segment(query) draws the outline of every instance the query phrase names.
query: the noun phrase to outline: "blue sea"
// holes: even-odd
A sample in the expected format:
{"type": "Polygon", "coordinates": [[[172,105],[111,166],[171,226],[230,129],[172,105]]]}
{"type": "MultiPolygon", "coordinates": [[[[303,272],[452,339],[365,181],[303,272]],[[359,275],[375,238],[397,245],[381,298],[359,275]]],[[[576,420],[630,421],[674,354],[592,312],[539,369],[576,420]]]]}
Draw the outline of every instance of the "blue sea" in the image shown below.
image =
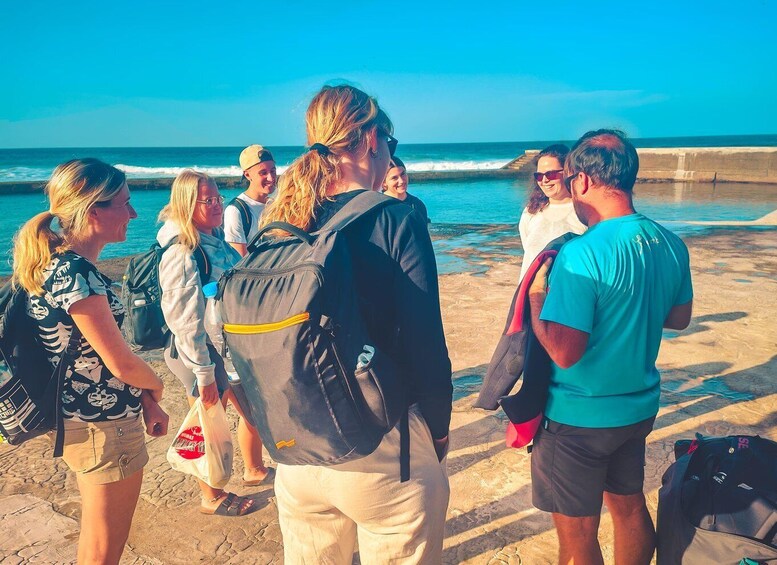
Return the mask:
{"type": "MultiPolygon", "coordinates": [[[[442,273],[471,270],[477,259],[464,257],[460,251],[465,248],[487,253],[495,235],[514,232],[528,193],[527,181],[512,179],[474,179],[462,181],[434,181],[410,186],[410,191],[426,203],[432,222],[431,229],[442,273]]],[[[57,164],[76,157],[97,157],[120,168],[133,178],[172,178],[185,167],[195,168],[216,176],[240,176],[237,160],[241,147],[189,148],[98,148],[0,149],[0,182],[11,182],[45,180],[57,164]]],[[[777,189],[774,185],[666,183],[638,185],[634,195],[638,210],[660,221],[669,222],[671,228],[687,234],[699,229],[682,224],[688,221],[727,220],[752,220],[777,209],[777,189]]],[[[462,144],[400,144],[397,152],[411,171],[440,171],[497,169],[528,149],[540,149],[558,140],[525,142],[462,144]]],[[[156,217],[168,198],[167,190],[133,191],[132,201],[140,217],[130,224],[126,243],[110,245],[103,251],[102,258],[126,256],[147,249],[153,242],[157,228],[156,217]]],[[[0,228],[0,275],[10,274],[10,252],[13,234],[31,216],[48,208],[43,194],[0,195],[3,211],[0,228]]],[[[676,138],[634,139],[636,147],[777,146],[777,135],[676,138]]],[[[304,151],[304,147],[270,147],[281,171],[304,151]]],[[[237,194],[238,189],[222,191],[228,199],[237,194]]],[[[513,254],[520,255],[520,246],[516,244],[513,254]]]]}
{"type": "MultiPolygon", "coordinates": [[[[70,159],[82,157],[96,157],[121,169],[133,178],[172,178],[185,168],[193,168],[215,176],[242,176],[237,160],[242,147],[172,147],[168,148],[62,148],[40,149],[0,149],[0,182],[12,182],[46,180],[56,165],[70,159]]],[[[396,154],[406,163],[409,171],[433,171],[498,169],[528,149],[540,149],[554,143],[573,144],[572,140],[546,140],[523,142],[437,144],[400,144],[396,154]]],[[[654,148],[668,147],[777,146],[777,135],[752,135],[748,136],[725,136],[650,138],[631,140],[637,147],[654,148]]],[[[268,147],[273,153],[280,172],[305,150],[300,146],[268,147]]]]}

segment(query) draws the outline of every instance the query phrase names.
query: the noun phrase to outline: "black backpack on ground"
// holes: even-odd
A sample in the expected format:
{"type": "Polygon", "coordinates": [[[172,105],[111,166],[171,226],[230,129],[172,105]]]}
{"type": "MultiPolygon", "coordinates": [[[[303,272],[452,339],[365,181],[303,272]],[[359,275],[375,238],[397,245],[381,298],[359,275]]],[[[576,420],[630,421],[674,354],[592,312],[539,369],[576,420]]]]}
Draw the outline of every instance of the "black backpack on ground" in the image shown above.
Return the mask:
{"type": "MultiPolygon", "coordinates": [[[[177,237],[163,247],[156,242],[148,251],[131,257],[123,277],[121,299],[126,311],[124,326],[124,334],[129,342],[142,350],[160,349],[166,347],[169,337],[169,330],[164,318],[161,306],[161,289],[159,283],[159,266],[162,256],[167,249],[178,241],[177,237]]],[[[197,265],[201,283],[206,285],[210,276],[210,265],[204,250],[198,245],[192,253],[197,265]]]]}
{"type": "Polygon", "coordinates": [[[401,480],[409,478],[409,449],[407,445],[407,401],[398,371],[392,360],[374,346],[366,332],[354,284],[353,267],[347,240],[347,226],[370,212],[399,201],[369,190],[356,196],[317,232],[307,233],[287,223],[273,223],[264,227],[248,245],[248,255],[223,275],[219,283],[219,299],[227,345],[254,416],[255,423],[273,460],[283,464],[329,466],[362,457],[372,453],[401,418],[402,437],[401,480]],[[276,228],[291,233],[290,237],[262,238],[262,234],[276,228]]]}
{"type": "Polygon", "coordinates": [[[706,438],[698,434],[696,439],[679,441],[675,446],[676,461],[665,472],[659,492],[657,561],[658,565],[721,565],[746,563],[777,565],[777,443],[757,436],[732,436],[720,438],[706,438]]]}
{"type": "Polygon", "coordinates": [[[234,197],[226,206],[233,206],[238,209],[240,216],[242,229],[247,242],[252,222],[252,213],[247,203],[238,197],[234,197]]]}
{"type": "Polygon", "coordinates": [[[57,431],[55,443],[54,457],[61,456],[64,443],[63,422],[61,410],[61,392],[68,360],[76,354],[81,337],[80,331],[74,326],[65,351],[53,371],[46,350],[39,342],[37,322],[26,313],[27,293],[21,288],[14,289],[9,281],[0,290],[0,437],[11,445],[18,445],[28,440],[53,430],[57,431]]]}

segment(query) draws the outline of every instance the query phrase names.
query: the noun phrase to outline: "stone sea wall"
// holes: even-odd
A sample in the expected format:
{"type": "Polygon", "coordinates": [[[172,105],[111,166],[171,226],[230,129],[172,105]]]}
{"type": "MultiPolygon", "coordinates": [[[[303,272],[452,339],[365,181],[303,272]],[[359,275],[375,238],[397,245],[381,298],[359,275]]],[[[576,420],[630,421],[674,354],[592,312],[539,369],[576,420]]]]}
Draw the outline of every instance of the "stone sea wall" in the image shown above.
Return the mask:
{"type": "MultiPolygon", "coordinates": [[[[645,181],[664,182],[690,181],[699,182],[728,182],[777,184],[777,148],[765,147],[717,147],[715,148],[662,148],[638,149],[640,161],[639,180],[645,181]]],[[[527,173],[534,171],[537,150],[530,150],[507,164],[507,168],[527,173]]]]}

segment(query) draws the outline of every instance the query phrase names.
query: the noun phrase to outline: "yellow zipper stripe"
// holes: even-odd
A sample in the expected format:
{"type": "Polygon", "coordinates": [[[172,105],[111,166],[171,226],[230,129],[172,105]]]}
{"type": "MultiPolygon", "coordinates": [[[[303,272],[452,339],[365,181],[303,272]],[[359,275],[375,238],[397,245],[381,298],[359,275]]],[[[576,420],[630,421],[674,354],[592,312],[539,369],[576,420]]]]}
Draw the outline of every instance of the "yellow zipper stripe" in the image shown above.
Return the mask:
{"type": "Polygon", "coordinates": [[[309,312],[303,312],[303,313],[292,316],[284,320],[276,322],[260,324],[237,324],[225,323],[223,327],[225,332],[233,334],[244,335],[267,333],[278,331],[307,321],[311,318],[309,312]]]}

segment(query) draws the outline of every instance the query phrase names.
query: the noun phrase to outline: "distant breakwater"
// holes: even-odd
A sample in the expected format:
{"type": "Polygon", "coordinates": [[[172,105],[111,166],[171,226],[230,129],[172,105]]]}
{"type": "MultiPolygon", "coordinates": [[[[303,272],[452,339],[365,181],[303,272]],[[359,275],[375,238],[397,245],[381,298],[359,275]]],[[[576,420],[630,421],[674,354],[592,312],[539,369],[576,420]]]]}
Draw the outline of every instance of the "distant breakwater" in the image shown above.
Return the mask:
{"type": "MultiPolygon", "coordinates": [[[[698,182],[702,183],[723,182],[777,184],[777,147],[722,147],[704,148],[648,148],[638,149],[640,164],[638,180],[644,182],[698,182]]],[[[538,150],[529,150],[506,165],[506,167],[529,174],[535,170],[538,150]]]]}
{"type": "MultiPolygon", "coordinates": [[[[691,148],[651,148],[637,149],[640,159],[639,182],[680,182],[723,183],[727,182],[777,184],[777,147],[729,147],[691,148]]],[[[536,160],[539,150],[528,150],[500,169],[482,169],[408,172],[410,183],[420,183],[442,181],[460,181],[508,178],[529,179],[536,167],[536,160]]],[[[0,182],[0,195],[34,193],[42,191],[46,181],[26,181],[22,182],[0,182]]],[[[169,190],[173,178],[154,178],[150,179],[130,178],[128,184],[132,190],[169,190]]],[[[220,187],[228,189],[245,187],[246,183],[242,177],[232,176],[217,176],[216,181],[220,187]]]]}

